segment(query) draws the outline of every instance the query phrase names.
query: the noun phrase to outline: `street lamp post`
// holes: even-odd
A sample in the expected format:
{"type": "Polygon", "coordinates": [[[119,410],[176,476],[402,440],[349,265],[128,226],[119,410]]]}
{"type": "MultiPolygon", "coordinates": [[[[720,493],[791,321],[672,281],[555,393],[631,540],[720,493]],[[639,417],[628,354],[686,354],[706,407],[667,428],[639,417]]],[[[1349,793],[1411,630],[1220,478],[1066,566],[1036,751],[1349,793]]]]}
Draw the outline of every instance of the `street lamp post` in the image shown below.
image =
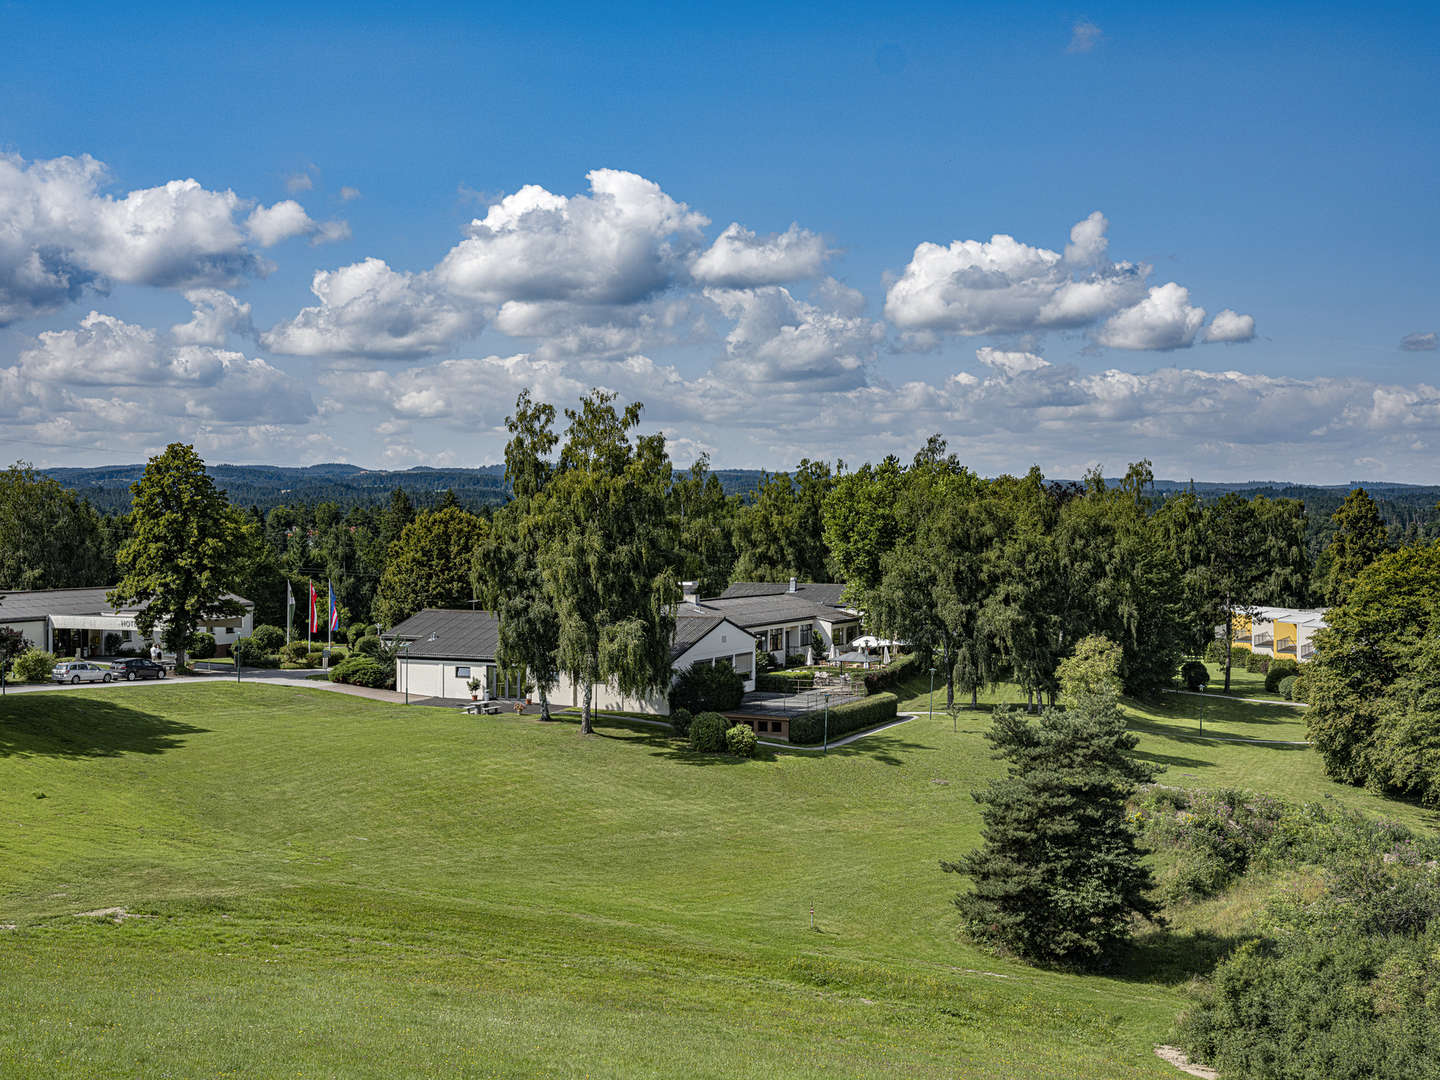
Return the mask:
{"type": "Polygon", "coordinates": [[[929,718],[933,723],[934,680],[936,671],[936,667],[932,665],[929,670],[930,676],[929,718]]]}
{"type": "Polygon", "coordinates": [[[828,753],[828,714],[830,699],[828,690],[825,695],[825,707],[824,724],[822,748],[822,756],[828,753]]]}

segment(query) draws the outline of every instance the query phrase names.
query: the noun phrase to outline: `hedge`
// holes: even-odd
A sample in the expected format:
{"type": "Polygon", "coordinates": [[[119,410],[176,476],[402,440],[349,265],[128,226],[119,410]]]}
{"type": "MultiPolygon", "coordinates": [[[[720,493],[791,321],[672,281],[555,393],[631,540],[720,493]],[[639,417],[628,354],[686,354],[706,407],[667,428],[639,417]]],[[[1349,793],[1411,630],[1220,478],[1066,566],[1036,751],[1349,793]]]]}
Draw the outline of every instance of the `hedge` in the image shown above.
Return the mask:
{"type": "MultiPolygon", "coordinates": [[[[895,718],[898,712],[898,697],[894,694],[881,692],[861,700],[830,707],[828,719],[828,733],[831,740],[851,732],[876,725],[895,718]]],[[[821,743],[826,731],[826,710],[820,709],[798,715],[790,720],[789,741],[794,744],[801,745],[821,743]]]]}
{"type": "Polygon", "coordinates": [[[895,658],[891,663],[865,673],[864,682],[867,695],[891,689],[920,671],[920,658],[915,654],[907,654],[895,658]]]}
{"type": "Polygon", "coordinates": [[[731,723],[723,716],[714,712],[703,712],[693,718],[689,730],[689,742],[692,750],[710,753],[723,753],[726,749],[726,733],[731,723]]]}
{"type": "Polygon", "coordinates": [[[1277,687],[1277,692],[1287,700],[1294,700],[1293,695],[1293,689],[1297,679],[1297,675],[1287,675],[1278,682],[1277,687]]]}
{"type": "Polygon", "coordinates": [[[394,689],[394,669],[367,657],[357,656],[344,661],[330,670],[330,681],[381,689],[394,689]]]}
{"type": "Polygon", "coordinates": [[[1180,680],[1189,691],[1198,691],[1202,685],[1207,685],[1210,680],[1208,670],[1205,664],[1197,661],[1188,661],[1180,667],[1180,680]]]}
{"type": "Polygon", "coordinates": [[[1245,666],[1247,672],[1251,673],[1266,674],[1271,662],[1271,658],[1252,651],[1246,659],[1245,666]]]}
{"type": "Polygon", "coordinates": [[[728,659],[716,663],[697,663],[682,671],[675,680],[668,697],[670,709],[686,709],[693,713],[733,711],[740,706],[744,692],[744,680],[732,667],[728,659]]]}
{"type": "Polygon", "coordinates": [[[814,671],[797,671],[787,670],[761,674],[757,676],[756,683],[757,690],[790,694],[798,692],[800,683],[809,683],[814,677],[814,671]]]}

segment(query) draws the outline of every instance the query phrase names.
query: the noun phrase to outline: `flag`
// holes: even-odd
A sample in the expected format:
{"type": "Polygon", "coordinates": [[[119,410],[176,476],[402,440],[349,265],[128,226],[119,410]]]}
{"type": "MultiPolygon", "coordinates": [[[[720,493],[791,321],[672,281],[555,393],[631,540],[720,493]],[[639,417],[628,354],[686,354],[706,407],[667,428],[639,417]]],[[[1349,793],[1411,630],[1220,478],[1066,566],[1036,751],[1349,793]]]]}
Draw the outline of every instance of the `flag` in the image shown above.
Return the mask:
{"type": "Polygon", "coordinates": [[[319,621],[318,598],[313,581],[309,581],[309,632],[313,634],[319,631],[319,621]]]}
{"type": "Polygon", "coordinates": [[[329,629],[332,633],[339,629],[339,612],[332,584],[327,580],[327,586],[329,597],[329,629]]]}
{"type": "Polygon", "coordinates": [[[291,584],[287,579],[286,586],[286,640],[288,645],[291,634],[295,604],[291,584]]]}

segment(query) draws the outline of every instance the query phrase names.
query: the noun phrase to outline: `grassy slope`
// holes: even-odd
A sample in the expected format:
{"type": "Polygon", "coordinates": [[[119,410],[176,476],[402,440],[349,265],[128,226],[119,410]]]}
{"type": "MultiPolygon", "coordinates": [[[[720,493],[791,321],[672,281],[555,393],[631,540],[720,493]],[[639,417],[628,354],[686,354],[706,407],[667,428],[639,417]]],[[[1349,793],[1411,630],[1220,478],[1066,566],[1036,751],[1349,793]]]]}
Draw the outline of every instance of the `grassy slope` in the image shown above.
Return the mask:
{"type": "MultiPolygon", "coordinates": [[[[1214,942],[1199,924],[1147,941],[1126,971],[1107,978],[1036,972],[961,943],[948,899],[960,882],[935,866],[978,841],[978,813],[968,792],[993,773],[979,713],[927,716],[828,756],[785,754],[747,763],[689,756],[654,730],[603,725],[601,738],[579,739],[573,725],[510,717],[462,720],[449,710],[395,707],[327,693],[225,683],[116,693],[90,690],[11,697],[0,706],[0,919],[18,928],[0,933],[0,1076],[900,1076],[1162,1077],[1175,1074],[1149,1053],[1183,1003],[1179,985],[1214,942]],[[114,924],[73,914],[112,905],[150,916],[114,924]]],[[[1379,809],[1379,799],[1325,782],[1311,751],[1197,738],[1187,698],[1136,715],[1145,755],[1170,766],[1168,783],[1249,785],[1301,798],[1327,794],[1379,809]]],[[[1263,707],[1207,701],[1207,733],[1303,739],[1301,718],[1263,707]]]]}

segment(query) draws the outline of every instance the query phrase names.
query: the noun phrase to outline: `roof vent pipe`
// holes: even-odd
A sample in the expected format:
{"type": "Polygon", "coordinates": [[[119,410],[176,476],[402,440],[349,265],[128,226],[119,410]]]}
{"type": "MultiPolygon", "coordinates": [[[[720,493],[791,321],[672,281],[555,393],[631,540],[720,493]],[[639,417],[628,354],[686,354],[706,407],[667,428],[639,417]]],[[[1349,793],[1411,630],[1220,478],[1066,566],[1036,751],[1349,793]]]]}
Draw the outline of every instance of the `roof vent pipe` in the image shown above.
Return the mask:
{"type": "Polygon", "coordinates": [[[682,593],[682,598],[685,603],[694,604],[698,604],[698,591],[699,585],[698,581],[685,581],[681,583],[682,593]]]}
{"type": "Polygon", "coordinates": [[[789,587],[788,591],[794,594],[797,590],[797,579],[795,576],[791,576],[789,580],[789,587]]]}

